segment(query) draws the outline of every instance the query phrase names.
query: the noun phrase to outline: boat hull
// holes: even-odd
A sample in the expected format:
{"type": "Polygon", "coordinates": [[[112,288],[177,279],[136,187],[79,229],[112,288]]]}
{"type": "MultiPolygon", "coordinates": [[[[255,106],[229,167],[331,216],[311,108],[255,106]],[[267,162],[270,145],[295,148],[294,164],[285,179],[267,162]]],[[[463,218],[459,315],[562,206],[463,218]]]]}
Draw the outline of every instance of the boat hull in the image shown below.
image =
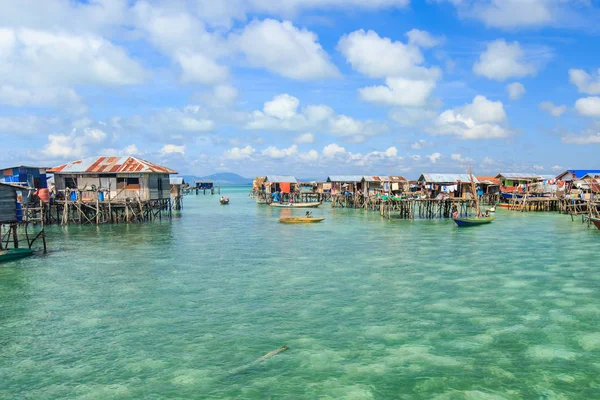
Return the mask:
{"type": "Polygon", "coordinates": [[[323,218],[312,218],[292,217],[285,217],[278,220],[280,223],[289,224],[300,224],[313,223],[317,223],[321,222],[325,219],[323,218]]]}
{"type": "Polygon", "coordinates": [[[298,203],[288,204],[272,203],[269,205],[273,207],[284,208],[315,208],[319,207],[322,203],[320,202],[316,202],[318,203],[298,203]]]}
{"type": "Polygon", "coordinates": [[[30,249],[10,249],[8,250],[4,250],[0,251],[0,263],[16,260],[27,257],[33,255],[33,251],[30,249]]]}
{"type": "Polygon", "coordinates": [[[491,223],[495,219],[493,218],[453,218],[454,222],[460,227],[466,227],[477,226],[491,223]]]}
{"type": "Polygon", "coordinates": [[[596,227],[598,229],[600,229],[600,218],[596,218],[588,217],[589,221],[593,223],[596,227]]]}

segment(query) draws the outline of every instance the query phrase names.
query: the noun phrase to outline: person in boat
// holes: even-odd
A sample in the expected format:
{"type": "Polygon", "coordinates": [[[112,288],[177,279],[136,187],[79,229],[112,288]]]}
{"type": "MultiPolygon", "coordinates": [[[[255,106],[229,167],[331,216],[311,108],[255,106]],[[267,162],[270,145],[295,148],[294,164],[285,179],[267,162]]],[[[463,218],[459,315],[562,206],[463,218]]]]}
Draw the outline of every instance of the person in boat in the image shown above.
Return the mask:
{"type": "Polygon", "coordinates": [[[485,214],[485,218],[489,218],[490,217],[489,210],[486,210],[485,214]]]}
{"type": "Polygon", "coordinates": [[[459,215],[458,210],[456,204],[453,204],[452,209],[452,218],[458,218],[459,215]]]}
{"type": "Polygon", "coordinates": [[[307,211],[305,215],[305,218],[312,218],[312,216],[311,212],[307,211]]]}

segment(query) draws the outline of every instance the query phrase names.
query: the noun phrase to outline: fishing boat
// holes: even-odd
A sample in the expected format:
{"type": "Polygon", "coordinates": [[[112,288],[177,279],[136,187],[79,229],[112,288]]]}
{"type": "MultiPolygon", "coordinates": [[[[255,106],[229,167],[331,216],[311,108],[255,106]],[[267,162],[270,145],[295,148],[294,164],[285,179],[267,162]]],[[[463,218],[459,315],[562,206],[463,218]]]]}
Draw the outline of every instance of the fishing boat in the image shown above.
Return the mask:
{"type": "Polygon", "coordinates": [[[599,230],[600,228],[600,218],[588,217],[586,217],[589,221],[593,223],[599,230]]]}
{"type": "Polygon", "coordinates": [[[19,249],[14,249],[0,250],[0,263],[7,262],[27,257],[33,255],[33,250],[26,248],[17,248],[19,249]]]}
{"type": "Polygon", "coordinates": [[[481,214],[479,200],[475,188],[474,179],[471,171],[469,168],[469,173],[471,181],[471,190],[473,198],[475,202],[475,212],[476,217],[464,217],[466,218],[453,217],[454,222],[456,223],[458,227],[469,227],[487,224],[491,223],[496,218],[488,216],[480,216],[481,214]]]}
{"type": "Polygon", "coordinates": [[[291,224],[312,223],[316,223],[320,222],[324,220],[324,218],[308,217],[283,217],[278,220],[280,223],[291,224]]]}
{"type": "Polygon", "coordinates": [[[221,205],[225,205],[229,204],[230,199],[228,198],[230,197],[221,197],[220,199],[220,203],[221,205]]]}
{"type": "Polygon", "coordinates": [[[276,203],[272,203],[269,205],[273,207],[286,208],[316,208],[318,207],[323,203],[319,202],[314,202],[310,203],[282,203],[284,204],[276,203]]]}
{"type": "Polygon", "coordinates": [[[456,224],[460,227],[478,226],[479,225],[488,224],[492,222],[496,218],[492,217],[479,217],[481,218],[473,217],[469,217],[465,218],[455,218],[453,219],[456,224]]]}

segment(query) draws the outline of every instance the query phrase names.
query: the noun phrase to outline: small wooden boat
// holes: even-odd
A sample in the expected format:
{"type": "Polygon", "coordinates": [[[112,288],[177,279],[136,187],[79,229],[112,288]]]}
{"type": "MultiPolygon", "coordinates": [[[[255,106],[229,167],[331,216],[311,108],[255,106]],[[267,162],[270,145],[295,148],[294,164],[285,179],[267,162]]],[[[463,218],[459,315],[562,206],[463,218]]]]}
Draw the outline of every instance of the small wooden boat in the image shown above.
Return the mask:
{"type": "Polygon", "coordinates": [[[278,220],[280,223],[291,224],[312,223],[316,223],[320,222],[324,220],[324,218],[308,217],[283,217],[278,220]]]}
{"type": "Polygon", "coordinates": [[[586,217],[589,221],[593,223],[599,230],[600,228],[600,218],[588,217],[586,217]]]}
{"type": "Polygon", "coordinates": [[[453,218],[454,222],[460,227],[466,227],[482,225],[491,223],[496,218],[492,217],[483,217],[479,218],[475,217],[469,217],[465,218],[453,218]]]}
{"type": "Polygon", "coordinates": [[[268,204],[267,200],[257,200],[256,203],[260,205],[266,205],[268,204]]]}
{"type": "Polygon", "coordinates": [[[17,248],[19,249],[14,249],[0,250],[0,263],[7,262],[27,257],[33,255],[33,250],[26,248],[17,248]]]}
{"type": "Polygon", "coordinates": [[[271,203],[270,205],[274,207],[285,208],[316,208],[318,207],[323,203],[319,202],[314,202],[310,203],[282,203],[284,204],[276,203],[271,203]]]}
{"type": "Polygon", "coordinates": [[[229,204],[230,199],[228,198],[230,197],[223,197],[221,198],[220,199],[220,203],[221,205],[225,205],[229,204]]]}

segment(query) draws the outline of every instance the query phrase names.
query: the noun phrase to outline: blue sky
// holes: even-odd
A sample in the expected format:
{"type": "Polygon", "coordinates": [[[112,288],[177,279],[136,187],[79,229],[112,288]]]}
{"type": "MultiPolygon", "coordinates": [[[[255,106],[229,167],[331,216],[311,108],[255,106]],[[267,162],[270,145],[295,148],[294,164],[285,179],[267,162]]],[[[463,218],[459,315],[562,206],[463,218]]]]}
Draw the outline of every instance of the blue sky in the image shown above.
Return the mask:
{"type": "Polygon", "coordinates": [[[463,172],[469,163],[478,174],[495,174],[501,171],[557,173],[567,168],[597,168],[600,139],[600,62],[597,50],[599,7],[591,0],[236,0],[218,2],[211,0],[91,0],[78,2],[65,0],[33,0],[18,2],[0,0],[0,115],[1,165],[31,164],[50,166],[93,155],[133,155],[176,168],[180,173],[202,175],[229,170],[247,176],[275,173],[324,178],[327,174],[402,174],[413,178],[422,172],[463,172]]]}

